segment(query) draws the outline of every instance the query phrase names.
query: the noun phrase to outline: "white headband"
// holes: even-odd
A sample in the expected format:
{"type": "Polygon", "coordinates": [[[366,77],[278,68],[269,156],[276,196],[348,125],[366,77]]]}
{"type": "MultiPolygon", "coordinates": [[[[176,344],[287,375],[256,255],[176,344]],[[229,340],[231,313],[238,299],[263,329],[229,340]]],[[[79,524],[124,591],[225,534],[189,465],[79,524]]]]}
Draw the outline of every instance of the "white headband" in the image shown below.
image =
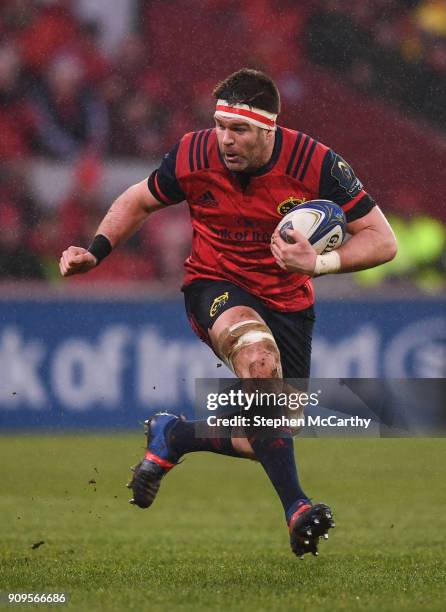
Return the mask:
{"type": "Polygon", "coordinates": [[[249,105],[236,103],[231,105],[225,100],[219,99],[216,105],[216,110],[214,117],[218,118],[219,117],[233,119],[238,117],[241,118],[247,122],[266,130],[276,130],[276,122],[277,115],[255,107],[250,107],[249,105]]]}

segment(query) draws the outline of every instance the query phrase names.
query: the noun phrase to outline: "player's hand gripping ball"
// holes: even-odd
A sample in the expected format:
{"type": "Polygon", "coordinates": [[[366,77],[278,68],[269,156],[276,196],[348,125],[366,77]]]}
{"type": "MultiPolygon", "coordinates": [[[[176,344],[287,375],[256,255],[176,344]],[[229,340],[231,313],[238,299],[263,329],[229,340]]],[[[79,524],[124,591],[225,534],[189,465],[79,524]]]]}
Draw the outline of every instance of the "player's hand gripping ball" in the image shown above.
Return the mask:
{"type": "Polygon", "coordinates": [[[345,237],[346,231],[346,219],[343,210],[336,204],[330,201],[318,199],[306,202],[293,207],[278,224],[277,229],[282,239],[288,243],[294,243],[293,238],[287,234],[287,230],[297,230],[307,239],[318,254],[326,253],[339,247],[342,243],[345,237]]]}

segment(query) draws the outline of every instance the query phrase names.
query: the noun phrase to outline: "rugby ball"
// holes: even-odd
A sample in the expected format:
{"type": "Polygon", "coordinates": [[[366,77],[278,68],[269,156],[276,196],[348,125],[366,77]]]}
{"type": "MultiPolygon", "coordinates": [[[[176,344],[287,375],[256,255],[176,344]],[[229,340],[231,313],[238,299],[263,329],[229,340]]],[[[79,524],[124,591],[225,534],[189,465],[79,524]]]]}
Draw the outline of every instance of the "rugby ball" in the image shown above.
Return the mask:
{"type": "Polygon", "coordinates": [[[295,229],[305,236],[318,254],[329,252],[339,247],[342,243],[345,237],[346,231],[346,220],[344,212],[338,205],[331,201],[318,199],[305,202],[294,206],[284,217],[279,223],[277,228],[283,240],[289,243],[294,243],[292,237],[287,235],[287,230],[291,230],[295,229]]]}

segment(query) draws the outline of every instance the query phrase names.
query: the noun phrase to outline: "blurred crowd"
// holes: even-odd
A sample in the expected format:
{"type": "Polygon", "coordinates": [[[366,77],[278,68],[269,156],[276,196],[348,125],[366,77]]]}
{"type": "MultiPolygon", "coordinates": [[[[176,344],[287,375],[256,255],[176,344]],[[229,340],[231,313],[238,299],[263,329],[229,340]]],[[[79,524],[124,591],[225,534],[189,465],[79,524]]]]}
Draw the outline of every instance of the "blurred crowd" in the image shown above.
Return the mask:
{"type": "Polygon", "coordinates": [[[414,114],[419,115],[446,131],[446,0],[376,0],[369,2],[358,0],[327,0],[320,3],[310,19],[308,33],[308,49],[310,57],[317,62],[330,67],[343,74],[355,87],[372,95],[382,96],[414,114]]]}
{"type": "MultiPolygon", "coordinates": [[[[281,119],[285,125],[300,94],[299,68],[309,52],[314,59],[348,73],[351,80],[363,88],[376,89],[380,73],[387,65],[389,81],[379,85],[404,102],[404,74],[392,74],[390,57],[402,58],[407,69],[420,70],[426,78],[446,81],[446,7],[445,2],[380,0],[371,3],[358,0],[336,0],[304,2],[297,11],[295,0],[199,0],[200,20],[187,0],[125,0],[132,10],[132,26],[116,47],[105,49],[101,41],[101,23],[81,16],[76,0],[1,0],[0,15],[0,279],[37,279],[58,280],[57,262],[61,252],[69,244],[87,245],[109,203],[102,200],[101,189],[105,162],[112,158],[143,161],[151,168],[184,132],[209,125],[212,109],[211,92],[216,83],[215,75],[225,75],[244,64],[259,67],[274,75],[286,103],[281,119]],[[29,182],[29,162],[41,158],[70,164],[74,169],[70,187],[54,208],[39,201],[29,182]]],[[[141,232],[120,250],[120,256],[106,261],[90,275],[80,277],[76,282],[132,279],[178,283],[191,238],[186,208],[174,207],[151,217],[141,232]]],[[[433,119],[440,123],[446,118],[446,98],[433,119]]],[[[429,115],[436,101],[416,104],[429,115]]],[[[426,87],[420,76],[416,95],[423,97],[426,87]]],[[[430,87],[440,92],[432,79],[430,87]]]]}

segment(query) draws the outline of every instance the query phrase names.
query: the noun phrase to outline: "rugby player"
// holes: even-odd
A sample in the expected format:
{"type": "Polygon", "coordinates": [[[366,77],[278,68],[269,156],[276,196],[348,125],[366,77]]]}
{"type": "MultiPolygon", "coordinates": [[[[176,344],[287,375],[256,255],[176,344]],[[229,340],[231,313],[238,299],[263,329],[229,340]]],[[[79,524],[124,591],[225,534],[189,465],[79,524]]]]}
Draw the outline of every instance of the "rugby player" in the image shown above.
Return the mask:
{"type": "MultiPolygon", "coordinates": [[[[262,72],[244,68],[229,76],[215,87],[215,127],[184,135],[149,178],[128,188],[112,205],[101,223],[89,248],[71,246],[61,254],[60,269],[63,276],[87,272],[136,231],[151,213],[184,200],[189,204],[193,234],[192,253],[185,263],[184,295],[187,314],[193,329],[239,378],[309,378],[314,296],[311,280],[313,276],[366,269],[390,260],[397,254],[395,237],[384,216],[345,160],[332,150],[304,133],[276,125],[280,106],[280,95],[274,81],[262,72]],[[296,242],[288,245],[274,230],[279,220],[294,204],[318,198],[332,200],[344,209],[351,238],[335,251],[318,256],[308,241],[296,230],[289,233],[296,242]]],[[[143,508],[150,506],[154,500],[163,477],[188,452],[205,451],[258,460],[266,472],[282,503],[294,553],[301,557],[306,553],[317,554],[318,542],[334,524],[331,509],[324,504],[313,504],[298,480],[292,437],[243,436],[239,431],[228,431],[228,437],[196,437],[194,423],[172,414],[160,413],[146,420],[147,452],[136,468],[129,484],[133,491],[132,503],[143,508]]]]}

